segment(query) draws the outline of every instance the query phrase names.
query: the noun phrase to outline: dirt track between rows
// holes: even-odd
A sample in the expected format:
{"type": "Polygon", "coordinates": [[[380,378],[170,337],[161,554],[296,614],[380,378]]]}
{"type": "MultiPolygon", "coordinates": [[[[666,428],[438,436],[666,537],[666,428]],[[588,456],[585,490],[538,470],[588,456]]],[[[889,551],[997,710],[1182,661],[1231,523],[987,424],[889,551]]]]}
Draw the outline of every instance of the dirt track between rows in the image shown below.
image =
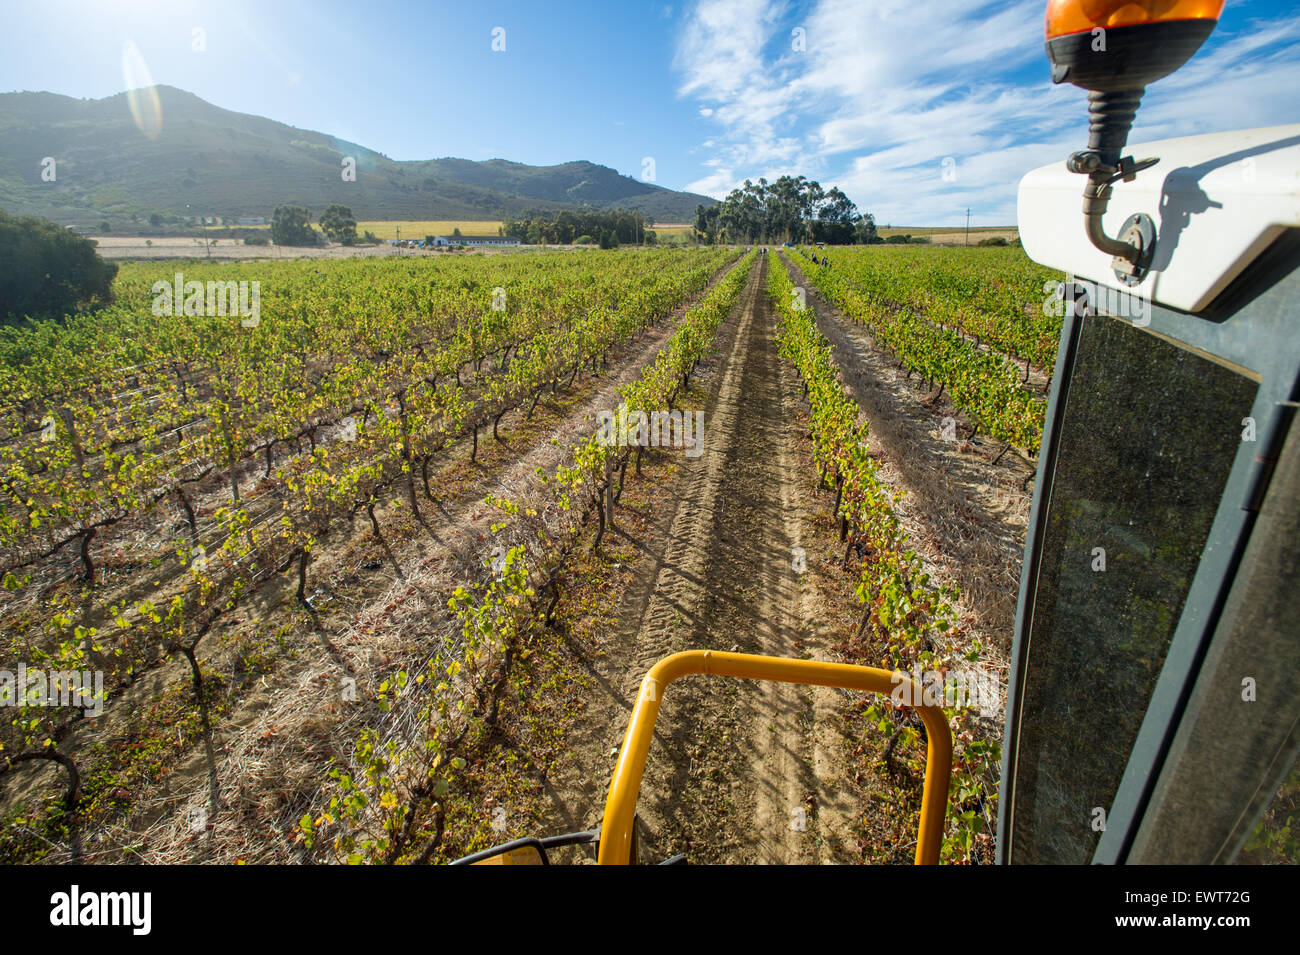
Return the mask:
{"type": "MultiPolygon", "coordinates": [[[[585,660],[591,689],[561,757],[547,771],[548,806],[539,824],[548,833],[597,827],[633,702],[647,669],[667,654],[697,648],[836,660],[835,643],[859,613],[830,510],[832,494],[818,491],[809,451],[807,407],[797,373],[777,352],[778,321],[765,290],[765,259],[716,339],[713,359],[703,365],[701,387],[684,405],[705,410],[705,451],[697,460],[677,455],[634,519],[619,519],[611,536],[634,556],[619,586],[610,588],[617,605],[585,660]],[[795,570],[797,548],[803,548],[805,570],[795,570]]],[[[656,863],[681,852],[694,863],[818,863],[907,858],[907,844],[863,845],[864,826],[872,840],[911,830],[911,819],[876,820],[885,783],[849,768],[847,752],[861,752],[860,739],[846,739],[845,692],[698,676],[680,679],[665,692],[638,802],[640,861],[656,863]]],[[[991,467],[983,443],[943,441],[942,419],[961,414],[946,402],[929,403],[867,334],[814,295],[809,301],[847,386],[869,423],[871,448],[886,481],[905,493],[899,514],[936,580],[963,586],[957,604],[963,653],[975,639],[992,652],[985,664],[998,674],[1004,663],[996,649],[1009,639],[1027,500],[1020,466],[1009,459],[991,467]]]]}
{"type": "MultiPolygon", "coordinates": [[[[765,290],[766,261],[758,262],[730,320],[720,332],[704,400],[705,451],[698,459],[679,457],[677,475],[657,496],[656,512],[643,535],[615,526],[637,553],[637,575],[622,596],[614,629],[594,670],[596,688],[570,753],[550,774],[558,825],[587,826],[598,822],[613,764],[642,677],[656,660],[679,650],[698,648],[793,656],[817,655],[822,639],[804,571],[795,570],[796,548],[811,549],[816,494],[805,457],[806,435],[798,376],[777,355],[775,316],[765,290]]],[[[681,679],[666,691],[638,803],[641,858],[653,862],[683,852],[691,862],[812,863],[829,860],[829,828],[843,823],[833,812],[817,813],[818,805],[835,806],[838,745],[815,731],[815,711],[828,708],[812,688],[698,676],[681,679]]]]}

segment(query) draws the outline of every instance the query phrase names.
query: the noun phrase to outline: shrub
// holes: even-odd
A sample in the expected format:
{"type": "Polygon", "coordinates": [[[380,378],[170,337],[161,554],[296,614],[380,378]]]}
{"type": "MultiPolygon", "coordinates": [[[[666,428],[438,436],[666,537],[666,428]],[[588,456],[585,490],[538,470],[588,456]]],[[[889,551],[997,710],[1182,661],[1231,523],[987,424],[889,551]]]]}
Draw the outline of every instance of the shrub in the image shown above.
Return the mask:
{"type": "Polygon", "coordinates": [[[1009,245],[1008,241],[1005,237],[998,236],[994,237],[988,237],[981,240],[977,243],[980,246],[1000,246],[1004,247],[1009,245]]]}
{"type": "Polygon", "coordinates": [[[96,244],[50,221],[34,217],[16,218],[0,212],[0,319],[6,324],[16,324],[24,318],[60,319],[81,309],[112,301],[112,284],[118,269],[115,263],[105,262],[96,251],[96,244]]]}

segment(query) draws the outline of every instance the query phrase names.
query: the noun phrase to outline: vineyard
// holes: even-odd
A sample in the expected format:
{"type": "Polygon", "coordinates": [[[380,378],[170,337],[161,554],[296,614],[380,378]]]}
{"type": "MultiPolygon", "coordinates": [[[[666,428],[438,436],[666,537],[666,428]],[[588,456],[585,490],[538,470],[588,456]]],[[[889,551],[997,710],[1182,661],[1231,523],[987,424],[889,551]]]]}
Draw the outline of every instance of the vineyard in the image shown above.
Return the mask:
{"type": "Polygon", "coordinates": [[[971,418],[972,425],[1032,456],[1037,452],[1061,319],[1043,308],[1056,282],[1055,274],[1023,258],[989,249],[967,249],[942,257],[930,251],[866,250],[833,250],[810,269],[810,281],[849,316],[869,327],[907,370],[951,393],[954,403],[971,418]],[[1038,370],[1038,381],[1031,386],[1031,373],[1038,370]]]}
{"type": "MultiPolygon", "coordinates": [[[[810,654],[906,670],[977,670],[1004,685],[1009,584],[970,587],[960,566],[967,547],[1014,579],[1060,319],[1043,313],[1044,287],[1053,278],[1014,249],[874,248],[798,254],[717,249],[370,260],[124,265],[115,305],[90,315],[0,333],[0,670],[97,675],[94,687],[63,701],[11,695],[0,737],[0,845],[7,860],[440,862],[535,829],[596,822],[628,691],[657,655],[692,645],[810,654]],[[702,456],[602,436],[599,420],[700,413],[702,456]],[[865,351],[900,374],[895,404],[938,440],[901,451],[901,419],[882,420],[862,390],[865,351]],[[976,472],[998,504],[955,483],[976,472]]],[[[643,795],[648,848],[678,851],[740,812],[780,829],[793,804],[811,812],[830,850],[741,839],[721,846],[717,860],[900,860],[919,790],[881,785],[885,777],[919,778],[924,752],[915,714],[889,703],[719,688],[689,692],[663,730],[667,748],[643,795]],[[806,752],[815,774],[776,796],[750,779],[784,748],[806,752]],[[684,823],[672,800],[699,783],[698,819],[684,823]],[[875,809],[840,807],[815,795],[847,787],[875,809]],[[849,749],[804,725],[841,725],[859,739],[849,749]],[[722,794],[719,779],[749,779],[722,794]]],[[[958,747],[945,859],[986,862],[991,851],[1001,700],[988,712],[949,708],[958,747]]]]}
{"type": "MultiPolygon", "coordinates": [[[[869,450],[870,432],[855,401],[845,392],[829,341],[818,331],[808,309],[797,304],[794,288],[777,255],[773,252],[768,289],[781,320],[781,354],[798,369],[809,405],[811,452],[818,483],[835,492],[831,515],[838,520],[840,541],[846,542],[845,567],[852,552],[859,557],[855,591],[862,610],[857,628],[840,652],[851,661],[907,672],[917,669],[955,673],[978,659],[978,648],[961,647],[954,624],[951,587],[932,584],[893,507],[896,494],[883,480],[869,450]]],[[[995,788],[984,786],[1001,761],[997,740],[984,739],[970,709],[951,709],[947,712],[956,736],[962,743],[954,757],[955,778],[952,814],[955,826],[944,846],[949,858],[967,858],[979,839],[986,850],[990,848],[995,788]]],[[[904,749],[913,752],[920,741],[919,721],[904,708],[872,702],[863,711],[864,718],[885,736],[887,749],[895,749],[896,735],[913,745],[904,749]]]]}

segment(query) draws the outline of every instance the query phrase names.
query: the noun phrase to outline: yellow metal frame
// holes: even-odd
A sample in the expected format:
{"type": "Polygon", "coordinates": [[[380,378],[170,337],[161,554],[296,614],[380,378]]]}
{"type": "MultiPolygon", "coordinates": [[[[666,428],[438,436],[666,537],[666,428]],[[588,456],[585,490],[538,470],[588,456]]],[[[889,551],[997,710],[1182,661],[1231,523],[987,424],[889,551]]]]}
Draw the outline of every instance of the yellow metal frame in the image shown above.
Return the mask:
{"type": "Polygon", "coordinates": [[[881,669],[845,664],[693,649],[672,655],[658,661],[644,677],[610,786],[599,843],[598,864],[620,865],[629,863],[636,804],[660,704],[667,685],[682,676],[702,674],[862,690],[890,695],[901,687],[926,725],[928,746],[915,864],[937,865],[943,833],[951,771],[952,735],[941,707],[923,704],[922,689],[903,674],[881,669]]]}

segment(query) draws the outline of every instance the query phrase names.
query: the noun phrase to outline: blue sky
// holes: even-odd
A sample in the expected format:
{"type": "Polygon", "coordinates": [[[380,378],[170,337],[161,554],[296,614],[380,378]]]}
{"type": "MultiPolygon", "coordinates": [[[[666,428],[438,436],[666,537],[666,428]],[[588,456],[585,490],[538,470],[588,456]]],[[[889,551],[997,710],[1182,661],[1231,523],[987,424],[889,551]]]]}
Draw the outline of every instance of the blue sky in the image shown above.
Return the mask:
{"type": "MultiPolygon", "coordinates": [[[[841,188],[882,224],[957,225],[971,207],[973,224],[1013,224],[1016,180],[1030,168],[1060,160],[1086,138],[1085,93],[1050,86],[1042,44],[1043,0],[986,3],[952,0],[697,0],[690,2],[533,3],[239,0],[206,3],[171,0],[47,0],[9,6],[0,43],[0,90],[43,90],[96,99],[124,89],[124,48],[133,43],[154,82],[185,88],[217,105],[336,135],[402,160],[452,156],[546,164],[586,158],[640,178],[650,157],[656,183],[721,196],[744,179],[799,172],[841,188]],[[504,29],[504,50],[492,50],[494,28],[504,29]]],[[[1217,31],[1189,66],[1149,89],[1132,140],[1300,122],[1300,13],[1286,0],[1229,0],[1217,31]]]]}

